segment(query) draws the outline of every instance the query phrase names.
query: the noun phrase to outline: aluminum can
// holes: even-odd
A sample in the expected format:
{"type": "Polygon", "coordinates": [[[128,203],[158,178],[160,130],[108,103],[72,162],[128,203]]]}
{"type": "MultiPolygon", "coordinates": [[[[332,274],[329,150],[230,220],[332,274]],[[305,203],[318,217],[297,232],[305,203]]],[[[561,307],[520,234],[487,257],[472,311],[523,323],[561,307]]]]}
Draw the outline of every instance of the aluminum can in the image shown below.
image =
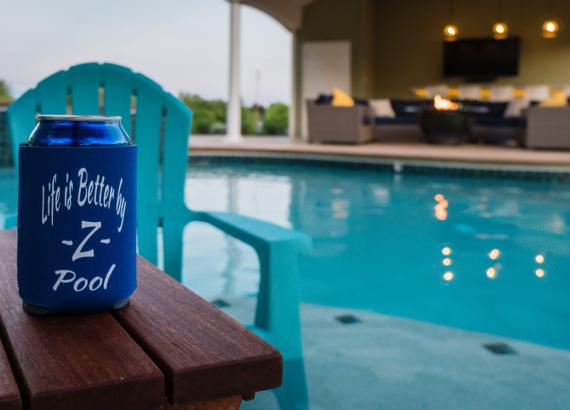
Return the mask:
{"type": "Polygon", "coordinates": [[[39,115],[37,124],[26,142],[19,146],[18,241],[17,249],[18,286],[25,310],[33,314],[71,313],[110,310],[125,306],[136,287],[136,171],[137,149],[121,125],[120,117],[84,116],[59,116],[39,115]]]}

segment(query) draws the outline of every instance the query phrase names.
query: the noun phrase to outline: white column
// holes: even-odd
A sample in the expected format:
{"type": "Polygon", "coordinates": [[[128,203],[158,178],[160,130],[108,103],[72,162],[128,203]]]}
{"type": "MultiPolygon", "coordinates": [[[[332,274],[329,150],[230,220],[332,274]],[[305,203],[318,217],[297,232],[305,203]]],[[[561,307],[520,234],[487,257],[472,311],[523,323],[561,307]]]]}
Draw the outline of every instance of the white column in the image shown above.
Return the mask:
{"type": "Polygon", "coordinates": [[[297,102],[297,71],[297,31],[293,30],[291,37],[291,71],[290,102],[289,106],[288,127],[288,135],[290,140],[293,141],[297,138],[295,130],[296,126],[297,102]]]}
{"type": "Polygon", "coordinates": [[[239,0],[230,0],[230,47],[229,70],[229,93],[227,109],[227,131],[226,140],[229,142],[237,142],[241,140],[241,113],[240,90],[240,28],[241,12],[239,0]]]}

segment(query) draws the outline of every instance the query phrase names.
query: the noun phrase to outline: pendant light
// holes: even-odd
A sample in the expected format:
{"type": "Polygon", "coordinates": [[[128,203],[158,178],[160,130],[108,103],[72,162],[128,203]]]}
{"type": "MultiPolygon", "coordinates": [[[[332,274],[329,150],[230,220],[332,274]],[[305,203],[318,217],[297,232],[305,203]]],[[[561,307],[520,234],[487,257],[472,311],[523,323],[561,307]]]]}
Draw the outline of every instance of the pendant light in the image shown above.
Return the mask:
{"type": "Polygon", "coordinates": [[[542,26],[542,34],[544,38],[548,39],[552,39],[557,37],[559,30],[559,25],[557,21],[552,19],[549,19],[544,22],[542,26]]]}
{"type": "Polygon", "coordinates": [[[509,27],[506,22],[502,20],[502,1],[498,0],[498,14],[499,20],[494,23],[492,27],[492,31],[494,39],[506,39],[509,34],[509,27]]]}
{"type": "MultiPolygon", "coordinates": [[[[542,25],[542,36],[547,39],[552,39],[557,37],[560,28],[558,22],[553,18],[547,18],[542,25]]],[[[548,12],[549,16],[553,16],[552,7],[552,0],[548,1],[548,12]]]]}
{"type": "Polygon", "coordinates": [[[443,31],[444,35],[444,39],[447,41],[454,41],[458,39],[459,31],[459,29],[457,25],[450,23],[445,25],[443,31]]]}
{"type": "Polygon", "coordinates": [[[450,0],[449,5],[449,14],[450,22],[444,26],[443,30],[444,40],[447,41],[454,41],[458,39],[459,33],[459,29],[458,25],[454,23],[455,19],[454,5],[454,1],[450,0]]]}

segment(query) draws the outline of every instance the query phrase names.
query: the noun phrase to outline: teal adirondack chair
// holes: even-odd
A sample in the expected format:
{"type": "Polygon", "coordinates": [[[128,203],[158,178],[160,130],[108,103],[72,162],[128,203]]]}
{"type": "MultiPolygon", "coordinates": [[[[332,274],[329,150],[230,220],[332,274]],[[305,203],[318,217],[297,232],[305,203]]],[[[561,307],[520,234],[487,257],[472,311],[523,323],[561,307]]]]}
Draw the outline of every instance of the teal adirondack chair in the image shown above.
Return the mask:
{"type": "Polygon", "coordinates": [[[259,258],[261,279],[254,322],[252,329],[279,349],[284,356],[284,386],[275,391],[281,408],[308,408],[308,401],[302,355],[299,309],[299,293],[297,281],[297,256],[310,247],[310,239],[303,234],[268,223],[231,213],[196,211],[189,210],[183,200],[188,160],[188,143],[191,127],[191,111],[180,101],[147,77],[122,66],[111,64],[88,63],[74,66],[65,71],[60,71],[46,78],[13,102],[8,111],[8,119],[14,159],[17,165],[17,146],[26,139],[34,127],[36,114],[118,115],[122,117],[123,126],[139,147],[137,198],[137,228],[140,254],[156,265],[158,248],[157,229],[162,226],[165,271],[173,277],[181,279],[183,231],[187,223],[195,221],[206,222],[254,248],[259,258]]]}

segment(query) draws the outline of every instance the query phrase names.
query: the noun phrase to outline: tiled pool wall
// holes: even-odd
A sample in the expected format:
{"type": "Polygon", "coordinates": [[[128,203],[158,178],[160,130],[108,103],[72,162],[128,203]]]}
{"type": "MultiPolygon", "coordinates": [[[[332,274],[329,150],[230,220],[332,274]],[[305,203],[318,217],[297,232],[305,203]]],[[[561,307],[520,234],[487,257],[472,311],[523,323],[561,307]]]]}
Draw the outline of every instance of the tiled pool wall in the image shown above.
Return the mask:
{"type": "Polygon", "coordinates": [[[313,167],[336,166],[351,169],[366,169],[397,174],[426,174],[465,177],[493,178],[557,182],[564,183],[570,183],[570,167],[527,166],[521,165],[508,166],[489,164],[463,163],[455,163],[442,161],[436,162],[388,159],[356,158],[352,157],[314,156],[293,154],[289,156],[278,154],[268,155],[258,154],[210,154],[199,153],[190,155],[189,163],[226,164],[272,164],[279,165],[296,164],[313,167]]]}

